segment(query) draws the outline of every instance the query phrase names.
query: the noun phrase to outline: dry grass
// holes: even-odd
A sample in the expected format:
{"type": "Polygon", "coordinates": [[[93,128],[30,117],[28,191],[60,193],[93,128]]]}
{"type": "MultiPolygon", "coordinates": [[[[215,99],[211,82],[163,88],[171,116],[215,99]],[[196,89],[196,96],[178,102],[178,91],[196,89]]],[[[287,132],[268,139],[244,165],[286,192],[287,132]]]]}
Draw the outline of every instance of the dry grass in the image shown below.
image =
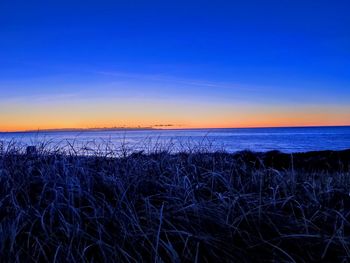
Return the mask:
{"type": "Polygon", "coordinates": [[[315,153],[311,155],[283,155],[276,153],[261,154],[246,152],[236,154],[199,152],[171,154],[164,152],[145,155],[138,153],[118,158],[98,156],[81,156],[51,151],[43,151],[35,155],[21,155],[13,148],[0,155],[0,257],[2,262],[225,262],[335,262],[346,262],[350,257],[350,196],[349,152],[337,153],[315,153]]]}

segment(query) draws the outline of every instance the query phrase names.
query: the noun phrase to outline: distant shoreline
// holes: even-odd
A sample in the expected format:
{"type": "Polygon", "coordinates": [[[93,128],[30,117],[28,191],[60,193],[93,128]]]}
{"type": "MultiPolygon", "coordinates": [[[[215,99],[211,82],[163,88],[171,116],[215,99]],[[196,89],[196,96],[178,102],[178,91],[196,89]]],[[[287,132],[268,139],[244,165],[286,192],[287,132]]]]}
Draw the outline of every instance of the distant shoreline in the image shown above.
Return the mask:
{"type": "Polygon", "coordinates": [[[0,133],[41,133],[60,132],[86,132],[105,131],[133,131],[152,130],[160,130],[155,128],[149,127],[143,127],[141,128],[85,128],[87,129],[83,128],[71,129],[70,128],[66,129],[44,129],[34,130],[14,131],[0,131],[0,133]]]}
{"type": "Polygon", "coordinates": [[[98,131],[96,132],[119,131],[139,131],[160,130],[164,131],[181,130],[229,130],[233,129],[237,130],[254,129],[283,129],[318,128],[346,128],[350,127],[350,125],[331,125],[329,126],[292,126],[260,127],[221,127],[217,128],[213,127],[209,128],[163,128],[151,126],[149,127],[127,127],[105,128],[74,128],[52,129],[46,129],[15,131],[0,131],[0,133],[40,133],[61,132],[93,132],[98,131]]]}

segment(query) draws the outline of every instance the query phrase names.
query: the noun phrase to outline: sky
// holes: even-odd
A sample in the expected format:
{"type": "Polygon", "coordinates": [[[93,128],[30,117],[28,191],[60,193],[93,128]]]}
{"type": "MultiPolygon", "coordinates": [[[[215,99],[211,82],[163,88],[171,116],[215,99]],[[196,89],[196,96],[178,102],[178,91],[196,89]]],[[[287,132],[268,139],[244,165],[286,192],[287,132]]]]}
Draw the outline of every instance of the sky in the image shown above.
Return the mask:
{"type": "Polygon", "coordinates": [[[98,0],[65,0],[37,1],[0,0],[0,131],[8,131],[65,128],[124,127],[150,126],[180,128],[244,127],[350,125],[350,0],[250,0],[240,1],[214,0],[208,1],[98,0]]]}

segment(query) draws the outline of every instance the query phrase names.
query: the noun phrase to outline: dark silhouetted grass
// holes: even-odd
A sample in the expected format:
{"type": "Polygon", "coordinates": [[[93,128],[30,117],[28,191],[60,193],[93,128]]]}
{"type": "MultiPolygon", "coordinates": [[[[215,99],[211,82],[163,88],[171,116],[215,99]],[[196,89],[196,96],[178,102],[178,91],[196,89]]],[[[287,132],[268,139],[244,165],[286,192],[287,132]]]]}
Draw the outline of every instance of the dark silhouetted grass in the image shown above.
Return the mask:
{"type": "Polygon", "coordinates": [[[265,153],[241,152],[234,155],[222,152],[210,153],[202,152],[172,154],[165,152],[150,154],[136,153],[117,158],[98,156],[81,156],[50,151],[43,151],[27,155],[9,149],[0,154],[0,262],[253,262],[346,262],[350,257],[350,172],[350,152],[320,152],[290,155],[275,152],[265,153]]]}

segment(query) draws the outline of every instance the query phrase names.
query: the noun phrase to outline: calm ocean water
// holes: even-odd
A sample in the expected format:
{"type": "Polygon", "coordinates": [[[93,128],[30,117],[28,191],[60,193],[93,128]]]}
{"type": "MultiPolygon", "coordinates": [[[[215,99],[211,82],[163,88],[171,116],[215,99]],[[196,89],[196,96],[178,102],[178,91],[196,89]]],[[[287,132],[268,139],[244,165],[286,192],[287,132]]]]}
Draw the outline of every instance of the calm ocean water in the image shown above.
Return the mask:
{"type": "Polygon", "coordinates": [[[77,149],[84,149],[87,151],[108,151],[116,149],[120,149],[121,145],[130,150],[142,150],[151,151],[157,149],[168,149],[174,151],[192,149],[225,150],[231,152],[246,150],[260,151],[279,150],[283,152],[298,152],[324,150],[341,150],[350,148],[350,127],[303,127],[301,128],[259,128],[227,129],[204,129],[182,130],[144,130],[122,131],[113,131],[55,132],[2,133],[0,133],[0,142],[6,146],[9,142],[14,141],[18,144],[24,145],[39,145],[43,142],[47,143],[49,147],[73,147],[77,149]]]}

